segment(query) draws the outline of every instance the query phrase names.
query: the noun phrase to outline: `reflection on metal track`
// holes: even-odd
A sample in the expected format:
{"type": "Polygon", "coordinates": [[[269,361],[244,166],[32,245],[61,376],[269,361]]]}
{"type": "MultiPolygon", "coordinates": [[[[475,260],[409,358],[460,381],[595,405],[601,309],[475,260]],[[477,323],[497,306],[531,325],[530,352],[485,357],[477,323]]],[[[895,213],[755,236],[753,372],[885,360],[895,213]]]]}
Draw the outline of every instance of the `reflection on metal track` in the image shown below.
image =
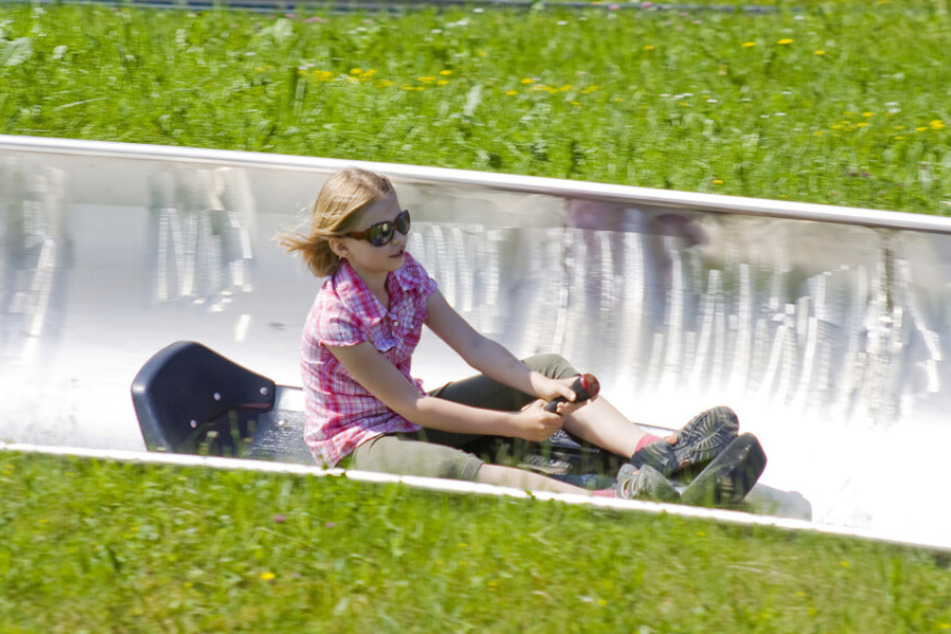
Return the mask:
{"type": "MultiPolygon", "coordinates": [[[[305,220],[301,214],[332,170],[355,163],[389,174],[415,220],[409,248],[436,278],[449,301],[478,328],[521,355],[555,350],[602,379],[603,393],[636,421],[675,429],[700,409],[723,403],[739,412],[742,429],[759,435],[771,459],[761,481],[770,487],[801,492],[812,504],[814,520],[824,525],[872,530],[900,541],[951,545],[935,490],[944,487],[943,450],[951,440],[948,421],[951,252],[951,223],[945,218],[421,167],[179,148],[0,136],[0,422],[0,441],[135,451],[144,448],[127,391],[133,375],[150,355],[174,340],[194,339],[283,384],[299,384],[296,360],[300,329],[319,282],[276,246],[274,235],[305,220]]],[[[414,369],[430,388],[470,373],[436,338],[424,337],[414,369]]]]}

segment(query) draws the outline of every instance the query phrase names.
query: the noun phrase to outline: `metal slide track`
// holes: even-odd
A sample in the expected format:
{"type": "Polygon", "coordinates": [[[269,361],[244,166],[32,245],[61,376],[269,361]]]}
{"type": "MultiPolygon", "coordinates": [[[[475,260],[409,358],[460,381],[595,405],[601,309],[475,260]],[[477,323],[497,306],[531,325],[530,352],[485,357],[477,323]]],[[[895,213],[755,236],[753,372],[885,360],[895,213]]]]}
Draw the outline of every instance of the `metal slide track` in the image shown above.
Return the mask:
{"type": "MultiPolygon", "coordinates": [[[[727,403],[740,414],[741,430],[756,433],[770,457],[762,484],[803,495],[812,505],[812,526],[946,548],[951,546],[944,504],[946,447],[951,446],[949,336],[951,329],[951,221],[938,217],[422,167],[274,155],[0,135],[0,442],[132,454],[145,450],[129,396],[130,381],[147,358],[172,341],[193,339],[282,384],[298,385],[298,336],[318,283],[295,258],[282,253],[273,238],[281,230],[298,225],[329,172],[354,163],[389,174],[415,220],[409,248],[433,274],[447,298],[474,325],[521,355],[554,350],[601,379],[603,393],[633,420],[675,429],[702,408],[727,403]]],[[[434,337],[424,336],[414,369],[429,387],[472,373],[434,337]]]]}

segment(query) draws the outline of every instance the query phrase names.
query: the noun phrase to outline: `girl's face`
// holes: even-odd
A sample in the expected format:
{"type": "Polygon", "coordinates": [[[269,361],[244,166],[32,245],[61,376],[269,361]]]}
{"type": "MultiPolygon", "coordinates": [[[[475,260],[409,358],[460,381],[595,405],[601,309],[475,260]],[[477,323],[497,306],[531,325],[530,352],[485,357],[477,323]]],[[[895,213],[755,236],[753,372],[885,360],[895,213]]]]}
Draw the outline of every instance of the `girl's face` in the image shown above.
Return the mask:
{"type": "MultiPolygon", "coordinates": [[[[369,241],[348,237],[341,238],[338,255],[346,259],[358,274],[366,281],[381,275],[385,278],[387,272],[400,269],[403,265],[407,236],[396,230],[391,241],[383,246],[374,246],[369,241]]],[[[400,207],[395,193],[391,193],[374,201],[363,208],[360,221],[354,232],[364,231],[374,224],[386,221],[394,222],[402,210],[400,207]]]]}

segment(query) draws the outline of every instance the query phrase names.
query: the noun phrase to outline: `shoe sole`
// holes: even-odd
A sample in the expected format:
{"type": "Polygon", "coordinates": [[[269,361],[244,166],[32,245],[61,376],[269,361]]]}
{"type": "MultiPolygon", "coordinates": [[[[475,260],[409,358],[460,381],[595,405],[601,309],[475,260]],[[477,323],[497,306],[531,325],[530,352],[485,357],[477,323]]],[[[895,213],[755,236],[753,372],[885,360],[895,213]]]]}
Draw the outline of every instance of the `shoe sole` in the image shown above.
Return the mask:
{"type": "Polygon", "coordinates": [[[755,485],[766,466],[767,458],[757,438],[752,434],[747,433],[739,436],[734,440],[714,459],[700,473],[681,493],[681,501],[685,504],[697,506],[715,506],[739,504],[755,485]]]}
{"type": "Polygon", "coordinates": [[[672,447],[680,468],[705,462],[713,459],[737,437],[739,426],[738,420],[733,411],[725,407],[715,407],[705,412],[685,425],[679,432],[678,442],[672,447]]]}
{"type": "Polygon", "coordinates": [[[657,440],[635,453],[630,462],[637,468],[647,465],[654,467],[663,475],[668,477],[686,468],[702,464],[714,458],[737,437],[739,423],[735,413],[727,407],[715,407],[700,414],[687,423],[678,432],[678,441],[673,445],[668,445],[665,440],[657,440]]]}

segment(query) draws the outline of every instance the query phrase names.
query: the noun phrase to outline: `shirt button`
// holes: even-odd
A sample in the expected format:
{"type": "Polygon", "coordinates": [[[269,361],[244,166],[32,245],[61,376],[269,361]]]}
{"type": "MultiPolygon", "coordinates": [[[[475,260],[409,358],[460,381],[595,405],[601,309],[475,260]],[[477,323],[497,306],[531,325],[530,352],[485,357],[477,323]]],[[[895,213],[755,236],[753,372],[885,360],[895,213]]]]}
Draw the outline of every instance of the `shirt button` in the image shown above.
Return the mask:
{"type": "Polygon", "coordinates": [[[398,327],[400,324],[399,320],[394,319],[392,323],[393,323],[393,325],[398,327]]]}

